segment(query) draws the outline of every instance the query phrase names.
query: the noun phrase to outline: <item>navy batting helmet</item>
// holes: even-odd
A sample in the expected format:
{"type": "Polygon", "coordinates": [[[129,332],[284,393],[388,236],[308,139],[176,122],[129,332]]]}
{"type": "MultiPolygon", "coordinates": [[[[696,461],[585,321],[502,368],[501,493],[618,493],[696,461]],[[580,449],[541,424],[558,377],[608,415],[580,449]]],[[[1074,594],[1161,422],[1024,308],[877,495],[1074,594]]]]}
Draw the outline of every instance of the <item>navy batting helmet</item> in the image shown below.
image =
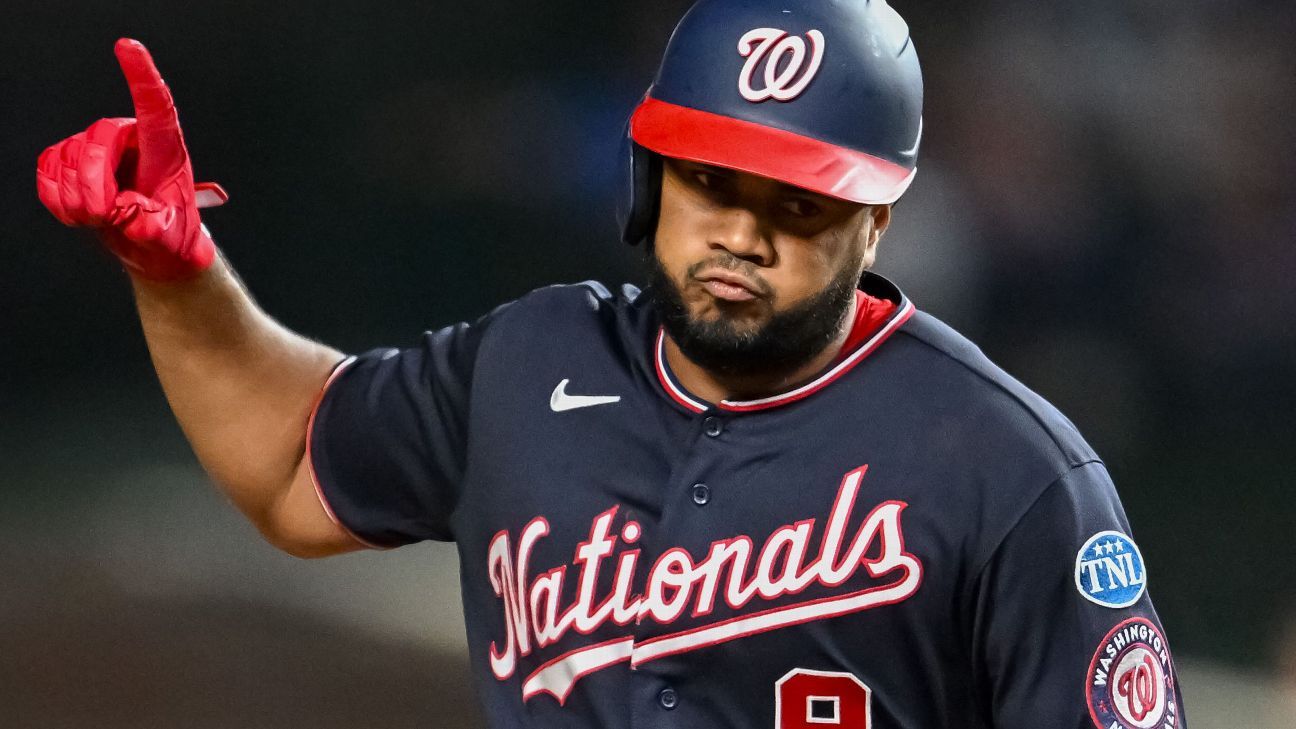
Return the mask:
{"type": "Polygon", "coordinates": [[[674,30],[655,81],[629,119],[626,136],[627,185],[618,211],[624,240],[632,245],[654,232],[660,192],[661,155],[720,166],[770,178],[836,198],[867,204],[894,203],[912,182],[922,128],[922,79],[906,22],[883,0],[698,0],[674,30]]]}

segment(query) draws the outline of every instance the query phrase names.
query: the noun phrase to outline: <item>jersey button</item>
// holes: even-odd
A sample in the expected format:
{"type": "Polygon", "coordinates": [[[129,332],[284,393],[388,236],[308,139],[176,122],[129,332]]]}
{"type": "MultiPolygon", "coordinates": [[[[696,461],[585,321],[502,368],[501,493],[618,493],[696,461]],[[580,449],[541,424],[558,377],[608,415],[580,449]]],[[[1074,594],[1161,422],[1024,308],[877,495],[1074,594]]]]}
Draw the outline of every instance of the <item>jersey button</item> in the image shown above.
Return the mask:
{"type": "Polygon", "coordinates": [[[674,689],[669,687],[661,690],[658,696],[658,700],[661,706],[667,710],[673,710],[677,706],[679,701],[677,693],[674,689]]]}
{"type": "Polygon", "coordinates": [[[699,506],[706,505],[709,501],[711,493],[709,487],[703,483],[697,483],[692,488],[692,500],[699,506]]]}
{"type": "Polygon", "coordinates": [[[718,436],[723,432],[724,428],[722,420],[714,416],[709,416],[704,419],[704,431],[707,436],[713,438],[718,436]]]}

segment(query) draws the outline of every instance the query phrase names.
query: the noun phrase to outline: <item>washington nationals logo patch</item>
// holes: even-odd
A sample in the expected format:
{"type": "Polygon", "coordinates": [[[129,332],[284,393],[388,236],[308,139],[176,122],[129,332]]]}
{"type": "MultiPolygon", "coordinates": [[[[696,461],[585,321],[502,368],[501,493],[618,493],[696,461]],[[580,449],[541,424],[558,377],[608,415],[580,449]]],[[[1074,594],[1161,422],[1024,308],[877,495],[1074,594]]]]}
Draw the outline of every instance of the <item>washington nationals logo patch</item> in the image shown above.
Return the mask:
{"type": "Polygon", "coordinates": [[[1122,622],[1110,631],[1099,646],[1089,668],[1086,692],[1091,717],[1098,729],[1173,729],[1179,725],[1171,659],[1166,641],[1154,624],[1143,618],[1132,618],[1122,622]]]}
{"type": "Polygon", "coordinates": [[[739,40],[737,48],[739,54],[747,59],[739,75],[738,86],[740,94],[748,101],[758,103],[771,98],[783,102],[790,101],[802,93],[817,73],[822,63],[825,44],[824,35],[819,30],[809,30],[804,38],[790,35],[785,31],[773,28],[756,28],[745,33],[739,40]],[[763,63],[763,87],[758,89],[753,86],[753,78],[763,63]]]}
{"type": "Polygon", "coordinates": [[[1122,608],[1130,606],[1137,602],[1145,591],[1147,578],[1144,562],[1140,551],[1132,539],[1118,531],[1103,531],[1091,536],[1077,553],[1075,568],[1075,584],[1081,595],[1091,602],[1105,607],[1122,608]]]}

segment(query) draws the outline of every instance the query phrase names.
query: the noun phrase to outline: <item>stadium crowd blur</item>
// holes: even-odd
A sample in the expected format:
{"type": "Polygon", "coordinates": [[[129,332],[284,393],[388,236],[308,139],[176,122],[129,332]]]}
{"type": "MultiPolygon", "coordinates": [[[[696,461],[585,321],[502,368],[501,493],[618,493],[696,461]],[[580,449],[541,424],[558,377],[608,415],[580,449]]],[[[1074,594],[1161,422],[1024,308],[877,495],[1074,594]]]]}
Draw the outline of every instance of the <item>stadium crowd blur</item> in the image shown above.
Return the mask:
{"type": "MultiPolygon", "coordinates": [[[[0,37],[9,60],[0,66],[2,140],[0,332],[0,499],[6,500],[0,562],[17,581],[0,602],[0,650],[20,662],[0,661],[0,705],[47,706],[2,694],[78,663],[112,666],[117,656],[85,604],[151,616],[147,601],[103,598],[113,581],[92,580],[104,555],[84,526],[94,524],[104,482],[125,483],[155,460],[178,465],[189,481],[151,487],[196,494],[204,489],[155,384],[121,272],[85,239],[60,227],[37,203],[31,172],[39,150],[100,117],[131,113],[110,49],[119,34],[143,39],[172,86],[199,177],[224,183],[233,200],[203,217],[262,305],[292,327],[348,350],[411,342],[420,330],[469,317],[538,285],[589,278],[640,280],[638,254],[616,242],[613,212],[624,116],[642,92],[684,2],[403,3],[376,9],[286,0],[271,4],[112,3],[94,14],[61,1],[24,7],[0,37]],[[63,636],[64,642],[24,647],[24,635],[63,636]]],[[[1177,655],[1282,679],[1296,693],[1296,292],[1296,83],[1296,9],[1280,0],[1223,3],[1200,0],[997,0],[981,3],[894,0],[911,26],[926,78],[925,134],[916,180],[881,245],[878,266],[917,302],[978,342],[996,362],[1066,411],[1108,462],[1151,570],[1151,590],[1177,655]]],[[[239,642],[240,610],[258,614],[253,633],[283,641],[296,612],[266,619],[263,604],[204,619],[214,608],[188,601],[131,629],[143,634],[180,635],[186,620],[239,642]]],[[[420,670],[436,662],[392,650],[390,658],[420,670]]],[[[194,508],[229,509],[197,495],[194,508]]],[[[137,513],[132,530],[155,529],[137,513]]],[[[247,528],[227,538],[254,540],[247,528]]]]}

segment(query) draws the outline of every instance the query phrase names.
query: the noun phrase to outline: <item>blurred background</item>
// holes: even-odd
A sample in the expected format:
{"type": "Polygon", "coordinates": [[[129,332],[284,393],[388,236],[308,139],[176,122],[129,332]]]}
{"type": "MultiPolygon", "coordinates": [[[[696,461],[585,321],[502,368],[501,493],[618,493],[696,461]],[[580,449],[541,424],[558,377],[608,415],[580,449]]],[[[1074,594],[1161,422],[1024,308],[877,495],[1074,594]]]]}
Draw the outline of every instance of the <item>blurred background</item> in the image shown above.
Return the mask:
{"type": "MultiPolygon", "coordinates": [[[[17,0],[0,32],[0,552],[0,727],[481,727],[468,679],[453,546],[437,544],[302,563],[267,547],[204,478],[170,415],[152,371],[123,272],[84,232],[62,228],[37,202],[33,168],[40,150],[101,117],[133,113],[110,47],[123,34],[146,42],[173,90],[199,180],[220,181],[233,199],[203,217],[262,305],[291,328],[347,350],[412,343],[421,330],[473,316],[547,282],[641,280],[637,254],[616,241],[613,194],[623,120],[649,80],[684,2],[331,3],[17,0]]],[[[1286,0],[894,1],[909,22],[926,74],[926,124],[918,175],[881,246],[878,269],[1069,415],[1108,461],[1152,574],[1152,591],[1181,668],[1192,727],[1296,727],[1296,245],[1295,8],[1286,0]]]]}

